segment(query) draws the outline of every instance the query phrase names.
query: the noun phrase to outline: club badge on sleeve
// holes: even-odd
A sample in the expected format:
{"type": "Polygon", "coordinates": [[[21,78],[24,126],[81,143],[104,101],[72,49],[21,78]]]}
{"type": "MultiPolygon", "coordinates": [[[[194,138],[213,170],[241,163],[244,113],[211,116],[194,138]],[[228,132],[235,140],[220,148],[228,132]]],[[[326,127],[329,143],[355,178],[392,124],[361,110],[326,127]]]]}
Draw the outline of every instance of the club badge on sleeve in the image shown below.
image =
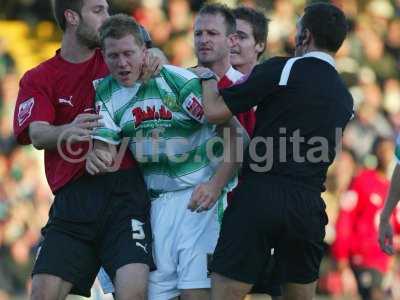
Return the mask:
{"type": "Polygon", "coordinates": [[[201,123],[205,122],[204,121],[204,112],[203,107],[198,97],[191,93],[185,100],[183,103],[183,107],[186,112],[194,119],[201,123]]]}
{"type": "Polygon", "coordinates": [[[19,126],[22,126],[27,119],[31,116],[33,107],[34,105],[34,99],[33,97],[26,100],[19,105],[18,110],[18,120],[19,126]]]}

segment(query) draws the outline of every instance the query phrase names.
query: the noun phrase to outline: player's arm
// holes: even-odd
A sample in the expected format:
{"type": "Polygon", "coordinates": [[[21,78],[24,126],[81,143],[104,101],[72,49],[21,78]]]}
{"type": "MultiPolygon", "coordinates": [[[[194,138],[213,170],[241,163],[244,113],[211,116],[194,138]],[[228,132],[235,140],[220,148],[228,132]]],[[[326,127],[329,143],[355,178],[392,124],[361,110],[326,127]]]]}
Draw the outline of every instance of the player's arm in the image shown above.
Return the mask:
{"type": "Polygon", "coordinates": [[[220,136],[224,138],[224,159],[219,165],[217,169],[215,174],[209,182],[214,185],[218,188],[222,190],[228,183],[237,173],[243,161],[243,157],[244,149],[246,149],[250,142],[250,138],[247,132],[244,128],[234,116],[227,122],[217,127],[218,132],[220,136]]]}
{"type": "Polygon", "coordinates": [[[207,73],[206,68],[196,73],[202,80],[203,95],[204,111],[209,123],[220,124],[224,123],[237,113],[249,111],[252,107],[256,106],[265,101],[273,94],[283,87],[280,82],[280,79],[286,59],[278,58],[273,58],[255,67],[249,75],[244,77],[232,87],[220,90],[218,91],[216,79],[203,80],[211,77],[207,73]]]}
{"type": "Polygon", "coordinates": [[[52,86],[48,82],[44,73],[38,69],[33,69],[24,74],[21,80],[14,113],[14,122],[13,127],[15,137],[20,144],[32,144],[39,149],[52,149],[56,148],[58,143],[69,142],[71,143],[86,140],[92,129],[98,125],[99,116],[90,114],[83,114],[79,115],[69,124],[57,126],[53,125],[56,117],[55,106],[52,100],[53,96],[52,86]]]}
{"type": "Polygon", "coordinates": [[[222,191],[233,177],[237,174],[243,159],[243,155],[244,149],[248,146],[250,139],[245,129],[241,125],[235,117],[233,117],[227,122],[218,126],[218,133],[224,140],[224,155],[223,160],[219,165],[214,175],[209,182],[204,183],[197,186],[193,193],[188,207],[190,210],[199,212],[210,209],[214,206],[222,191]]]}
{"type": "Polygon", "coordinates": [[[111,98],[107,101],[103,101],[100,90],[108,87],[106,82],[100,83],[101,87],[96,86],[96,91],[95,104],[99,114],[102,118],[102,122],[101,126],[97,127],[92,134],[93,146],[86,158],[86,169],[89,174],[94,175],[101,173],[117,171],[123,158],[124,152],[126,148],[122,151],[117,152],[117,145],[120,145],[122,141],[121,134],[121,128],[115,123],[115,116],[114,107],[111,98]]]}
{"type": "Polygon", "coordinates": [[[74,121],[68,124],[57,126],[52,125],[44,121],[34,121],[29,124],[29,136],[32,143],[35,148],[48,150],[55,149],[59,145],[66,143],[71,143],[71,144],[90,140],[94,129],[101,125],[100,121],[101,116],[94,114],[79,114],[74,120],[74,121]]]}
{"type": "Polygon", "coordinates": [[[384,207],[380,216],[379,231],[379,243],[382,250],[386,253],[390,255],[394,255],[393,242],[393,229],[390,223],[390,219],[393,212],[400,198],[400,166],[398,162],[395,168],[391,179],[391,183],[388,196],[385,202],[384,207]]]}

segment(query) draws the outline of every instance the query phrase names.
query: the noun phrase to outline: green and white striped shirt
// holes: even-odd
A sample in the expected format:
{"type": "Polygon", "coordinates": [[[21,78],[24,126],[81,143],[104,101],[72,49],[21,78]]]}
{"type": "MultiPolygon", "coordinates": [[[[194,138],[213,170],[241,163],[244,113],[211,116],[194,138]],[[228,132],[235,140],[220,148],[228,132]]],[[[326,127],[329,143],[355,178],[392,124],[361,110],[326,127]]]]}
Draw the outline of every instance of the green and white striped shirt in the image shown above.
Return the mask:
{"type": "MultiPolygon", "coordinates": [[[[120,144],[125,138],[129,138],[129,147],[135,157],[140,164],[149,190],[158,193],[180,190],[208,181],[214,174],[223,152],[223,146],[222,139],[218,137],[214,125],[207,123],[203,112],[201,82],[193,73],[183,68],[168,65],[163,67],[159,76],[150,80],[146,83],[135,83],[131,88],[123,87],[112,77],[108,76],[96,85],[96,106],[103,118],[104,127],[98,128],[95,133],[94,138],[113,144],[120,144]]],[[[230,190],[236,185],[236,177],[226,189],[230,190]]]]}

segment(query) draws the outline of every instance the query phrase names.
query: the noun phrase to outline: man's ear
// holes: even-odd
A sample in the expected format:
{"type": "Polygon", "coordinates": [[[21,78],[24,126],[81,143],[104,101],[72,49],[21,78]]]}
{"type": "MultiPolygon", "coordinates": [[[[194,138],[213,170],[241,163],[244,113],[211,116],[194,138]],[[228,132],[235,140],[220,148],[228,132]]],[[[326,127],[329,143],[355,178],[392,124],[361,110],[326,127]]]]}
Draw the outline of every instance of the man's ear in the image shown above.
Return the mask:
{"type": "Polygon", "coordinates": [[[66,9],[64,13],[64,16],[66,20],[66,25],[69,24],[75,27],[79,25],[80,21],[80,17],[78,13],[70,9],[66,9]]]}
{"type": "Polygon", "coordinates": [[[305,30],[304,28],[303,35],[303,45],[307,45],[308,43],[308,45],[313,42],[313,38],[310,31],[306,28],[305,30]]]}
{"type": "Polygon", "coordinates": [[[256,43],[255,46],[255,51],[257,54],[258,55],[264,52],[265,50],[265,43],[263,42],[259,42],[261,43],[256,43]]]}

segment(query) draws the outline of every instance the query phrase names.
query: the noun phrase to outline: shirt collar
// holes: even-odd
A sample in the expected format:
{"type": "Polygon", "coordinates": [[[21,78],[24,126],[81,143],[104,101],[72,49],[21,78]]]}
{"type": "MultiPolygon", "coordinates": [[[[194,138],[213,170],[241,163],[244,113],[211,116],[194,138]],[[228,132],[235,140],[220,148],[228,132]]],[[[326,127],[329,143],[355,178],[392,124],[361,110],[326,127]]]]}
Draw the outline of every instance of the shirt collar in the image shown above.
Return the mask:
{"type": "Polygon", "coordinates": [[[334,58],[330,55],[325,52],[319,51],[312,51],[310,52],[305,54],[303,57],[313,57],[324,61],[328,63],[333,67],[336,68],[336,64],[334,58]]]}
{"type": "Polygon", "coordinates": [[[241,78],[242,76],[243,78],[243,74],[238,71],[232,67],[231,65],[225,74],[224,77],[227,77],[230,81],[235,82],[241,78]]]}

